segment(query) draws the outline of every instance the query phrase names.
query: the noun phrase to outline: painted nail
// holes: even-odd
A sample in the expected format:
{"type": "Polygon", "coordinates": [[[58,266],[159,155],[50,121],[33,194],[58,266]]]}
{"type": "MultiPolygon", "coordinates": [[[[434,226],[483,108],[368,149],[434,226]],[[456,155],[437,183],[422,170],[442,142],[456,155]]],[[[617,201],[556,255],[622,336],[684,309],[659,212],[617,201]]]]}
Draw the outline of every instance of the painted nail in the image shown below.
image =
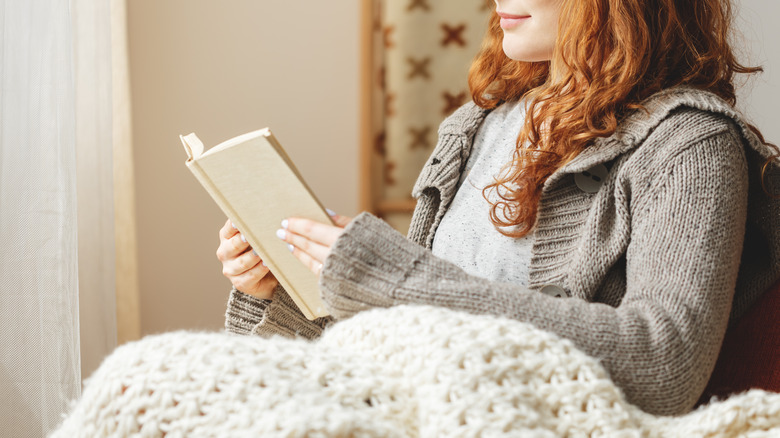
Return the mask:
{"type": "Polygon", "coordinates": [[[241,238],[242,242],[247,242],[247,241],[244,235],[242,234],[241,233],[241,238]]]}
{"type": "Polygon", "coordinates": [[[236,225],[231,221],[231,224],[232,228],[237,229],[236,225]]]}
{"type": "Polygon", "coordinates": [[[288,221],[287,219],[283,219],[281,223],[281,227],[284,229],[287,229],[288,227],[288,221]]]}
{"type": "Polygon", "coordinates": [[[286,234],[285,230],[281,229],[279,229],[276,231],[276,235],[279,239],[283,240],[286,238],[286,234]]]}
{"type": "Polygon", "coordinates": [[[335,216],[338,214],[332,210],[328,208],[326,208],[326,212],[331,216],[335,216]]]}
{"type": "Polygon", "coordinates": [[[287,246],[290,252],[293,252],[294,250],[294,246],[292,244],[288,244],[287,246]]]}

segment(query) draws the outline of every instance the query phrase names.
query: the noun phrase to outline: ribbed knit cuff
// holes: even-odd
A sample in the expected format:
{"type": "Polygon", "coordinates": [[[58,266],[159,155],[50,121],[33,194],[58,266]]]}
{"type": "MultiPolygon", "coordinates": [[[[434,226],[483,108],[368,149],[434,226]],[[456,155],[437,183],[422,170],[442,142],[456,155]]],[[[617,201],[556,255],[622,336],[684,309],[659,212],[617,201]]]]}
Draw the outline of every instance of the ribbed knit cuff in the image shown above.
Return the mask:
{"type": "Polygon", "coordinates": [[[230,293],[226,311],[225,322],[225,329],[230,332],[243,335],[250,334],[255,326],[263,319],[267,308],[271,301],[257,298],[242,292],[233,287],[230,293]]]}
{"type": "Polygon", "coordinates": [[[332,320],[329,318],[320,318],[313,321],[307,319],[300,311],[297,306],[280,284],[274,291],[274,298],[270,303],[262,319],[250,332],[265,337],[276,335],[281,335],[287,337],[300,337],[308,339],[313,339],[320,336],[324,327],[332,320]]]}
{"type": "Polygon", "coordinates": [[[395,303],[394,292],[405,279],[417,261],[424,257],[426,250],[420,246],[410,241],[383,221],[368,213],[364,212],[357,216],[347,227],[331,248],[331,252],[325,262],[320,279],[320,285],[325,305],[336,319],[346,318],[360,311],[376,307],[389,307],[395,303]]]}

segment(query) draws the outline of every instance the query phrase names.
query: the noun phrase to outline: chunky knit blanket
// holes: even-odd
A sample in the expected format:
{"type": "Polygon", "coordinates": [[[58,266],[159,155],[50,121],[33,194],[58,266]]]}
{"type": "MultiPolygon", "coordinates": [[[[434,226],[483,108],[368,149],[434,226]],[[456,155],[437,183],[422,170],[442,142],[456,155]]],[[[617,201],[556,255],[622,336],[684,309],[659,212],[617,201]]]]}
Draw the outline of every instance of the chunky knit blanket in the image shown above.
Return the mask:
{"type": "Polygon", "coordinates": [[[467,314],[428,306],[401,306],[364,312],[330,327],[316,342],[214,333],[177,332],[153,336],[118,348],[86,382],[83,394],[54,437],[136,436],[173,438],[195,436],[323,436],[410,437],[535,436],[749,437],[780,436],[780,395],[756,390],[711,403],[681,417],[654,417],[627,403],[598,362],[576,349],[571,342],[513,320],[467,314]]]}

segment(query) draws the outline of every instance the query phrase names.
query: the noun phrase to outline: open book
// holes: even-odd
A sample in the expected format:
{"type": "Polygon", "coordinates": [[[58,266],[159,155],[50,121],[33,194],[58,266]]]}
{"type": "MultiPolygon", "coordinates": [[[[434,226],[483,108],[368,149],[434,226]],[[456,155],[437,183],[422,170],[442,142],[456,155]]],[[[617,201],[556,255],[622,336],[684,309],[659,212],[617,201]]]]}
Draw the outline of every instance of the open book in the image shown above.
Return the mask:
{"type": "Polygon", "coordinates": [[[305,316],[309,319],[328,315],[321,300],[318,285],[318,278],[289,251],[286,243],[276,237],[276,230],[280,228],[281,220],[290,217],[302,217],[329,224],[333,223],[320,202],[315,197],[273,134],[266,128],[230,139],[204,152],[203,144],[194,133],[180,137],[188,156],[187,166],[223,211],[233,222],[260,256],[305,316]]]}

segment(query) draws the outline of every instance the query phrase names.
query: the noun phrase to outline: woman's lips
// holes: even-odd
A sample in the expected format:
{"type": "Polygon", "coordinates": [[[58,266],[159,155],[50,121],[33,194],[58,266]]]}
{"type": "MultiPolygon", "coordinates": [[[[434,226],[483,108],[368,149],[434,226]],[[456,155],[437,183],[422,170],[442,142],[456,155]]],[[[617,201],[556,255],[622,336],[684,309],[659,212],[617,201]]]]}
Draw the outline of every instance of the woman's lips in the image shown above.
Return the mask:
{"type": "Polygon", "coordinates": [[[509,29],[514,27],[518,25],[525,20],[530,18],[530,15],[517,15],[497,12],[500,18],[500,25],[502,29],[509,29]]]}

